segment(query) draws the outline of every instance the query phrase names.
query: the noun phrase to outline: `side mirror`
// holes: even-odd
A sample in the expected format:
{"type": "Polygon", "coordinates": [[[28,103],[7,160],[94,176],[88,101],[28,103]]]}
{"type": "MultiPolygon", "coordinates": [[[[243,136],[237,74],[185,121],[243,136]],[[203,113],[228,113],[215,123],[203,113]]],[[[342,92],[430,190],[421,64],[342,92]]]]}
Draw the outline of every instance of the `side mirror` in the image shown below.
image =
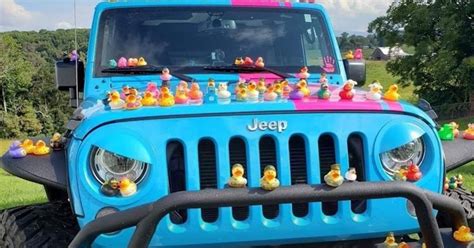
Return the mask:
{"type": "Polygon", "coordinates": [[[358,86],[362,86],[365,84],[366,80],[366,65],[364,60],[349,60],[345,59],[343,61],[346,73],[347,73],[347,78],[356,81],[358,84],[358,86]]]}
{"type": "Polygon", "coordinates": [[[58,61],[55,66],[56,76],[56,85],[59,90],[64,91],[70,91],[70,106],[77,108],[79,96],[76,93],[76,86],[78,91],[79,92],[83,92],[84,88],[84,80],[85,76],[84,69],[84,63],[81,61],[77,61],[77,76],[76,73],[76,62],[62,61],[58,61]],[[77,86],[76,83],[76,78],[77,80],[77,86]]]}

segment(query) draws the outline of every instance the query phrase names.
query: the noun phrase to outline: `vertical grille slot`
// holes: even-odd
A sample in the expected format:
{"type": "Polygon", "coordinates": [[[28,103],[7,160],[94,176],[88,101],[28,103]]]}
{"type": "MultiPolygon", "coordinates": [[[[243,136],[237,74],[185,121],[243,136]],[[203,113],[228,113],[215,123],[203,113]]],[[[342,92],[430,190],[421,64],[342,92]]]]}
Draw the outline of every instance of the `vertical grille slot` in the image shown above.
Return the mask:
{"type": "MultiPolygon", "coordinates": [[[[215,145],[213,141],[208,139],[204,139],[199,142],[198,147],[199,167],[199,171],[200,183],[201,189],[211,188],[216,189],[217,187],[217,174],[216,153],[216,149],[215,145]]],[[[218,217],[218,208],[211,208],[207,209],[202,209],[201,213],[203,221],[211,223],[216,221],[218,217]]]]}
{"type": "MultiPolygon", "coordinates": [[[[318,141],[319,146],[320,172],[321,179],[321,183],[324,183],[323,179],[326,174],[330,171],[331,165],[336,163],[335,144],[334,139],[330,135],[326,134],[320,137],[318,141]]],[[[336,214],[338,210],[338,206],[337,202],[322,202],[322,210],[325,215],[331,216],[336,214]]]]}
{"type": "MultiPolygon", "coordinates": [[[[260,139],[259,144],[259,151],[260,161],[261,173],[262,177],[265,166],[269,165],[273,165],[277,168],[276,145],[275,140],[269,136],[265,136],[260,139]]],[[[263,205],[263,214],[265,218],[270,219],[274,219],[278,216],[279,212],[279,205],[263,205]]]]}
{"type": "MultiPolygon", "coordinates": [[[[166,151],[168,172],[169,188],[170,193],[172,193],[186,190],[185,165],[184,147],[181,142],[177,141],[171,141],[167,143],[166,151]]],[[[182,224],[186,222],[187,218],[187,209],[181,209],[170,213],[170,218],[172,223],[177,224],[182,224]]]]}
{"type": "MultiPolygon", "coordinates": [[[[355,168],[357,175],[357,181],[366,181],[365,172],[365,168],[364,147],[364,143],[362,137],[358,134],[351,134],[348,139],[349,166],[355,168]]],[[[367,205],[367,200],[355,200],[351,202],[351,208],[352,212],[360,214],[366,211],[367,205]]]]}
{"type": "MultiPolygon", "coordinates": [[[[300,136],[294,136],[290,138],[289,143],[290,166],[291,174],[291,185],[300,184],[307,184],[307,171],[306,146],[304,138],[300,136]]],[[[309,204],[305,203],[292,204],[293,214],[297,217],[305,217],[308,213],[308,205],[309,204]]]]}
{"type": "MultiPolygon", "coordinates": [[[[245,171],[244,177],[248,178],[247,174],[247,157],[246,144],[243,139],[239,138],[232,138],[229,143],[229,159],[231,168],[235,164],[240,164],[244,167],[245,171]]],[[[249,214],[249,207],[234,207],[232,210],[233,219],[237,220],[242,221],[248,218],[249,214]]]]}

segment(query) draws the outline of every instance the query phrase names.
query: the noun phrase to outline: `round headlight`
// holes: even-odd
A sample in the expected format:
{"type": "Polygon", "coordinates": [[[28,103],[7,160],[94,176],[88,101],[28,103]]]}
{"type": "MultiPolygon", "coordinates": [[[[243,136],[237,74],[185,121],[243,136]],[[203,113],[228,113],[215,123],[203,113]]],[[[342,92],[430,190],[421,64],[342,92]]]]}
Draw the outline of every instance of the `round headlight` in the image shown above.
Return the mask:
{"type": "Polygon", "coordinates": [[[92,153],[92,159],[91,163],[92,167],[92,171],[97,180],[103,183],[113,178],[116,179],[120,179],[125,177],[134,182],[139,183],[143,178],[145,174],[148,164],[143,162],[121,156],[107,151],[99,148],[96,148],[92,153]]]}
{"type": "Polygon", "coordinates": [[[381,159],[384,169],[388,174],[393,175],[397,171],[403,166],[408,166],[412,163],[417,164],[415,165],[420,165],[423,159],[424,155],[424,144],[422,138],[418,138],[404,145],[387,152],[380,154],[381,159]]]}

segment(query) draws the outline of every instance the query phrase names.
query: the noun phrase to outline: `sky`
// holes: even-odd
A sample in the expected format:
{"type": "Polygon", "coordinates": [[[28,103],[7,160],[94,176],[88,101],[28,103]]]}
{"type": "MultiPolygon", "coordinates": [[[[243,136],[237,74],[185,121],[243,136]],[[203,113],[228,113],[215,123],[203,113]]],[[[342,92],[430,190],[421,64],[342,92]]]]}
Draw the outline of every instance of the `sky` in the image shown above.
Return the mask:
{"type": "MultiPolygon", "coordinates": [[[[74,27],[74,0],[0,0],[0,31],[22,30],[36,30],[43,29],[54,30],[60,28],[70,28],[74,27]]],[[[336,33],[346,32],[356,34],[366,34],[368,23],[377,17],[384,15],[392,1],[388,0],[316,0],[316,2],[321,3],[325,6],[329,13],[335,29],[336,33]]],[[[85,28],[89,28],[91,24],[94,7],[100,0],[76,0],[77,14],[77,27],[85,28]]]]}

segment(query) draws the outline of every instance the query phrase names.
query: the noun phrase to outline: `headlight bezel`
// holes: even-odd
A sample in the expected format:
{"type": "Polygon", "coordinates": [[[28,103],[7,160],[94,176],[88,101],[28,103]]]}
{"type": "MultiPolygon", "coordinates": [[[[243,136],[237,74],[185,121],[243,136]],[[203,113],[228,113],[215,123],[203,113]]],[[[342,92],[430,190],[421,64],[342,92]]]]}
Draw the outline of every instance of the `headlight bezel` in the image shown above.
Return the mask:
{"type": "Polygon", "coordinates": [[[104,184],[108,179],[113,178],[119,180],[124,177],[128,178],[135,183],[138,184],[142,182],[146,176],[150,165],[147,163],[143,162],[120,155],[106,150],[96,146],[94,146],[90,153],[90,161],[89,166],[93,176],[100,184],[104,184]],[[111,165],[107,165],[105,159],[103,155],[112,156],[119,160],[122,159],[127,161],[126,163],[134,162],[129,166],[130,168],[125,170],[121,172],[115,171],[111,168],[118,166],[111,165]],[[101,158],[98,160],[98,156],[101,158]],[[130,176],[134,174],[136,176],[130,176]]]}

